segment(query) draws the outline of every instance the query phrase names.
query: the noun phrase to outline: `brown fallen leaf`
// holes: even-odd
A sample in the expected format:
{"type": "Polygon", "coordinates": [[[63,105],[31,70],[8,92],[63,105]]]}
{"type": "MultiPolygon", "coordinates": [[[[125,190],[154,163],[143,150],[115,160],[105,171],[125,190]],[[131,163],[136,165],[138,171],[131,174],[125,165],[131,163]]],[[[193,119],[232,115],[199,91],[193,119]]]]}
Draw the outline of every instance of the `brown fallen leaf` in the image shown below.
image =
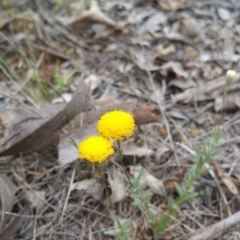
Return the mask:
{"type": "Polygon", "coordinates": [[[82,1],[83,4],[81,4],[79,9],[77,10],[72,19],[69,23],[68,26],[75,31],[82,32],[86,30],[91,24],[96,23],[100,23],[113,27],[115,27],[116,23],[105,14],[102,12],[99,6],[97,1],[93,0],[91,0],[90,3],[90,8],[89,10],[85,10],[85,8],[84,3],[87,1],[82,1]]]}
{"type": "Polygon", "coordinates": [[[155,71],[160,69],[160,66],[154,64],[154,60],[153,56],[144,52],[132,50],[130,50],[129,53],[131,57],[133,62],[141,69],[147,71],[155,71]]]}
{"type": "MultiPolygon", "coordinates": [[[[109,169],[108,170],[108,182],[111,188],[111,191],[112,193],[110,197],[112,201],[112,202],[116,203],[121,201],[125,199],[127,195],[126,186],[126,182],[124,181],[122,173],[117,169],[115,168],[111,168],[109,169]]],[[[107,199],[106,199],[107,201],[109,200],[107,199]]]]}
{"type": "Polygon", "coordinates": [[[5,213],[6,212],[11,212],[13,207],[15,196],[17,189],[16,187],[10,179],[5,175],[0,174],[0,193],[1,205],[0,224],[0,232],[5,226],[6,221],[7,223],[7,219],[5,213]]]}
{"type": "Polygon", "coordinates": [[[73,96],[72,100],[67,104],[60,107],[52,113],[48,112],[51,108],[44,112],[43,110],[34,108],[31,109],[33,112],[20,109],[11,110],[0,113],[0,122],[4,128],[4,136],[0,140],[0,156],[14,155],[20,153],[24,154],[28,154],[41,149],[53,143],[58,137],[58,133],[61,128],[68,124],[70,120],[77,116],[80,112],[89,110],[91,106],[89,93],[87,85],[81,80],[77,89],[73,96]],[[27,112],[30,115],[26,115],[27,112]],[[35,120],[41,120],[39,121],[33,121],[35,120]]]}
{"type": "Polygon", "coordinates": [[[71,191],[76,190],[82,190],[86,191],[86,193],[93,197],[95,199],[100,201],[103,199],[104,195],[104,187],[102,184],[101,180],[96,178],[93,178],[89,179],[85,179],[81,181],[76,182],[71,185],[70,188],[71,191]]]}
{"type": "Polygon", "coordinates": [[[179,62],[170,61],[168,62],[167,63],[162,65],[160,69],[160,73],[165,76],[167,76],[169,72],[172,72],[176,74],[176,76],[184,78],[188,79],[186,78],[188,78],[188,74],[186,70],[184,70],[182,66],[179,62]]]}
{"type": "Polygon", "coordinates": [[[163,10],[170,11],[175,11],[180,9],[184,9],[185,7],[185,6],[181,0],[157,0],[157,1],[159,5],[163,10]]]}
{"type": "Polygon", "coordinates": [[[240,173],[235,173],[233,174],[239,181],[240,179],[240,173]]]}
{"type": "Polygon", "coordinates": [[[184,168],[184,169],[180,175],[175,177],[171,177],[164,180],[163,181],[165,189],[174,189],[175,187],[175,183],[181,184],[183,180],[186,173],[186,168],[184,168]]]}
{"type": "Polygon", "coordinates": [[[220,96],[215,99],[214,108],[216,112],[218,112],[222,110],[230,110],[239,109],[240,107],[240,100],[239,93],[234,94],[228,95],[224,98],[224,102],[222,96],[220,96]]]}
{"type": "Polygon", "coordinates": [[[221,169],[215,160],[212,160],[212,163],[218,175],[221,179],[222,181],[228,189],[233,195],[238,195],[238,190],[234,183],[229,177],[225,177],[224,174],[223,170],[221,169]]]}
{"type": "Polygon", "coordinates": [[[190,88],[180,93],[174,94],[176,95],[171,95],[171,96],[173,99],[173,103],[181,102],[186,103],[192,102],[194,98],[196,90],[195,88],[190,88]]]}

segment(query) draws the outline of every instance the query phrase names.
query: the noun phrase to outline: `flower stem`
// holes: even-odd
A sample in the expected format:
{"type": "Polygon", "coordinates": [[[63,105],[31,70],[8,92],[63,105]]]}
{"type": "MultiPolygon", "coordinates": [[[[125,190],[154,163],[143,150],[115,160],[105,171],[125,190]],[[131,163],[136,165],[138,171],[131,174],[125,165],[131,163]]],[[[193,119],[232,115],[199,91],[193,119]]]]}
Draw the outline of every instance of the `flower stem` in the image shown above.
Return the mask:
{"type": "Polygon", "coordinates": [[[125,232],[121,224],[116,212],[115,208],[111,199],[107,188],[107,184],[105,179],[104,176],[102,168],[100,164],[98,163],[96,163],[96,167],[101,178],[105,189],[107,195],[109,200],[109,202],[113,210],[115,218],[116,218],[118,226],[121,230],[124,235],[124,239],[127,240],[128,240],[128,237],[127,237],[125,232]]]}
{"type": "Polygon", "coordinates": [[[121,160],[122,167],[126,176],[128,180],[128,181],[133,188],[133,183],[131,181],[129,177],[129,175],[123,163],[123,159],[122,154],[120,141],[117,141],[118,148],[120,157],[120,162],[121,160]]]}

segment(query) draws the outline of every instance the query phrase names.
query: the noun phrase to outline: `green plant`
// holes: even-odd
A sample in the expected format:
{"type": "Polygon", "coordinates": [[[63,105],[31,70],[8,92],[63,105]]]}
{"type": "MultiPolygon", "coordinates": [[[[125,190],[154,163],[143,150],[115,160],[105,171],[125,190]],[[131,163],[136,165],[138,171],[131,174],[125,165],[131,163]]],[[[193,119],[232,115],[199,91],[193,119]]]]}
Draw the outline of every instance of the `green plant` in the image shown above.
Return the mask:
{"type": "Polygon", "coordinates": [[[221,136],[221,131],[218,129],[216,129],[213,135],[207,142],[203,143],[202,149],[196,148],[196,162],[189,170],[187,179],[186,183],[182,186],[175,182],[175,187],[178,193],[179,197],[176,201],[170,197],[168,201],[168,207],[169,209],[167,214],[165,214],[158,220],[156,225],[153,230],[155,234],[162,233],[166,228],[171,219],[175,218],[178,210],[181,205],[185,202],[195,198],[198,196],[198,193],[193,191],[192,187],[197,178],[208,170],[205,165],[210,160],[214,157],[218,155],[222,150],[218,145],[219,140],[221,136]]]}
{"type": "Polygon", "coordinates": [[[119,227],[119,224],[117,228],[112,230],[106,231],[105,230],[104,234],[112,236],[115,236],[117,239],[122,240],[126,240],[130,239],[130,232],[131,218],[129,218],[127,219],[122,222],[121,223],[121,227],[119,227]]]}
{"type": "Polygon", "coordinates": [[[146,190],[147,183],[141,183],[141,179],[143,172],[143,168],[139,173],[136,179],[131,180],[124,174],[125,181],[129,183],[134,196],[134,200],[133,205],[138,207],[146,211],[149,219],[149,226],[153,231],[155,235],[162,233],[166,228],[170,221],[176,217],[179,207],[185,202],[195,198],[198,196],[198,193],[193,191],[192,188],[194,183],[199,176],[207,171],[205,164],[214,157],[218,155],[222,150],[217,144],[221,136],[221,132],[218,128],[214,133],[214,134],[207,142],[203,143],[202,149],[196,148],[196,163],[189,169],[187,180],[185,184],[181,186],[177,183],[175,183],[175,187],[178,194],[178,199],[176,200],[171,197],[168,198],[168,212],[160,217],[159,219],[155,210],[150,204],[150,200],[152,196],[151,190],[146,190]]]}
{"type": "Polygon", "coordinates": [[[76,69],[72,69],[70,72],[63,76],[62,75],[60,72],[60,66],[59,62],[57,62],[54,75],[54,87],[58,90],[63,91],[65,86],[71,77],[75,74],[77,70],[76,69]]]}

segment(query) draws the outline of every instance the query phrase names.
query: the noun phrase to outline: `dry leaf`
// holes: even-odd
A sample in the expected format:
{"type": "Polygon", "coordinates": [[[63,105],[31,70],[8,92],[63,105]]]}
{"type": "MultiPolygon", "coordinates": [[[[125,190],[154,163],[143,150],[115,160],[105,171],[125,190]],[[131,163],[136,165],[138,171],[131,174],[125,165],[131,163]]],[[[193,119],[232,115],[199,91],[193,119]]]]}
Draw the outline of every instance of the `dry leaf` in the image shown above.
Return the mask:
{"type": "Polygon", "coordinates": [[[196,86],[195,82],[190,78],[186,78],[188,79],[179,79],[171,80],[171,83],[170,81],[169,86],[174,86],[179,88],[183,90],[186,89],[191,88],[196,86]]]}
{"type": "Polygon", "coordinates": [[[1,216],[0,223],[0,231],[4,228],[5,222],[6,224],[7,219],[4,213],[7,212],[11,212],[13,207],[15,196],[17,189],[16,187],[8,177],[4,175],[0,174],[0,197],[1,201],[0,208],[1,206],[0,218],[1,216]]]}
{"type": "Polygon", "coordinates": [[[104,187],[102,184],[101,180],[94,178],[90,178],[92,179],[87,179],[73,183],[70,187],[70,191],[77,190],[85,190],[87,194],[88,194],[93,197],[93,198],[97,200],[101,200],[103,199],[104,187]]]}
{"type": "Polygon", "coordinates": [[[154,59],[152,55],[148,54],[147,53],[142,51],[138,51],[130,50],[130,54],[132,59],[139,68],[146,71],[155,71],[160,69],[160,66],[155,65],[154,63],[154,59]]]}
{"type": "Polygon", "coordinates": [[[228,9],[224,8],[218,8],[217,11],[220,18],[225,21],[229,21],[231,19],[232,15],[232,14],[228,9]]]}
{"type": "Polygon", "coordinates": [[[88,84],[90,87],[91,91],[93,91],[97,88],[98,88],[102,81],[100,80],[102,79],[98,78],[100,77],[94,74],[89,75],[85,80],[84,80],[86,84],[88,84]]]}
{"type": "Polygon", "coordinates": [[[155,152],[154,151],[148,148],[144,147],[138,147],[130,145],[128,146],[123,146],[123,155],[130,156],[142,156],[151,155],[155,152]]]}
{"type": "Polygon", "coordinates": [[[112,168],[110,169],[108,169],[108,181],[110,185],[112,192],[111,196],[110,197],[112,201],[113,202],[115,203],[124,200],[127,195],[126,186],[125,182],[121,173],[119,170],[112,168]]]}
{"type": "Polygon", "coordinates": [[[170,46],[166,47],[165,48],[162,44],[158,44],[156,49],[156,53],[155,57],[162,56],[166,56],[172,53],[175,53],[176,52],[176,48],[175,46],[171,44],[170,46]]]}
{"type": "Polygon", "coordinates": [[[70,187],[70,191],[77,190],[86,190],[92,185],[99,181],[99,180],[95,178],[90,178],[92,179],[87,179],[73,183],[70,187]]]}
{"type": "Polygon", "coordinates": [[[75,14],[73,18],[68,25],[76,30],[80,32],[85,31],[91,25],[94,23],[100,23],[113,27],[116,25],[115,21],[114,21],[104,14],[101,10],[99,6],[97,1],[93,0],[91,0],[90,5],[90,9],[85,11],[84,6],[81,5],[81,7],[75,14]]]}
{"type": "Polygon", "coordinates": [[[161,29],[161,24],[164,24],[167,20],[167,16],[162,12],[158,12],[150,16],[144,24],[142,24],[139,30],[140,35],[145,36],[146,36],[150,33],[152,34],[160,31],[161,29]]]}
{"type": "Polygon", "coordinates": [[[201,29],[200,29],[198,21],[194,18],[187,16],[189,17],[187,17],[183,19],[182,19],[180,27],[180,32],[190,38],[194,38],[198,36],[198,35],[201,31],[201,29]]]}
{"type": "Polygon", "coordinates": [[[238,190],[234,183],[229,177],[225,177],[224,174],[223,170],[221,169],[215,160],[212,160],[213,165],[218,175],[226,186],[230,192],[234,195],[238,195],[238,190]]]}
{"type": "Polygon", "coordinates": [[[236,173],[234,174],[233,174],[240,182],[240,173],[236,173]]]}
{"type": "Polygon", "coordinates": [[[170,62],[168,62],[161,66],[160,71],[162,75],[167,76],[169,72],[173,72],[179,77],[188,78],[189,75],[188,74],[182,67],[182,65],[178,62],[168,61],[170,62]]]}
{"type": "Polygon", "coordinates": [[[29,201],[30,202],[31,202],[33,207],[35,207],[40,210],[42,209],[46,201],[45,194],[46,194],[45,191],[29,190],[30,191],[26,191],[26,196],[29,201]]]}
{"type": "Polygon", "coordinates": [[[150,189],[153,193],[163,196],[166,196],[166,191],[163,184],[162,180],[159,179],[152,175],[148,173],[146,169],[139,165],[135,165],[137,166],[130,166],[130,170],[131,176],[132,174],[134,178],[137,178],[142,168],[143,168],[143,172],[142,176],[140,180],[141,183],[143,183],[147,182],[150,189]]]}
{"type": "Polygon", "coordinates": [[[172,150],[164,145],[161,145],[157,150],[155,153],[155,159],[157,162],[161,162],[161,158],[164,153],[171,151],[172,150]]]}
{"type": "Polygon", "coordinates": [[[173,99],[173,103],[181,102],[186,103],[192,102],[194,98],[194,95],[196,90],[195,88],[192,88],[188,89],[181,93],[175,94],[177,95],[171,95],[171,96],[173,99]]]}
{"type": "Polygon", "coordinates": [[[159,5],[163,10],[170,11],[175,11],[179,9],[184,9],[185,7],[182,1],[180,0],[157,0],[157,1],[159,5]]]}
{"type": "Polygon", "coordinates": [[[240,98],[239,93],[235,93],[237,94],[228,95],[224,98],[224,102],[222,96],[220,96],[215,99],[214,108],[216,112],[218,112],[222,110],[230,110],[239,109],[240,107],[240,98]]]}
{"type": "Polygon", "coordinates": [[[181,184],[185,176],[186,172],[186,168],[184,168],[184,169],[180,175],[175,177],[171,177],[166,179],[162,182],[164,182],[164,185],[165,189],[171,189],[175,188],[175,183],[181,184]]]}

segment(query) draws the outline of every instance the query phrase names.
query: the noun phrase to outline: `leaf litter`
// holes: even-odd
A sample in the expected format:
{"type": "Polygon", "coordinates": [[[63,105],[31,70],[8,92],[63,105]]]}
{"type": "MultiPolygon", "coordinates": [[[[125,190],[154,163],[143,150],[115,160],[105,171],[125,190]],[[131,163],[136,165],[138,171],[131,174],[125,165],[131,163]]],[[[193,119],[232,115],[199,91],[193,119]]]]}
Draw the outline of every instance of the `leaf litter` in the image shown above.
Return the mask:
{"type": "MultiPolygon", "coordinates": [[[[123,144],[123,159],[127,169],[135,176],[144,167],[144,180],[154,195],[150,202],[160,213],[166,210],[168,196],[175,196],[174,183],[184,184],[186,172],[195,160],[193,152],[213,131],[214,126],[220,126],[223,131],[224,150],[211,165],[217,174],[206,174],[199,178],[194,186],[200,197],[179,209],[179,216],[173,226],[175,231],[166,231],[159,239],[188,239],[199,229],[203,231],[209,225],[219,223],[230,214],[238,212],[238,200],[237,195],[239,191],[239,159],[237,150],[239,146],[239,75],[238,73],[226,91],[226,79],[225,74],[229,68],[239,72],[239,37],[240,29],[238,13],[240,7],[239,2],[218,1],[189,1],[183,0],[163,1],[116,1],[18,1],[10,0],[0,4],[0,40],[2,48],[0,55],[0,123],[1,153],[0,170],[2,175],[6,174],[16,187],[9,191],[1,192],[1,201],[10,204],[1,207],[11,216],[6,225],[5,219],[1,219],[2,236],[8,239],[34,238],[38,239],[112,239],[101,233],[114,226],[113,218],[109,217],[110,207],[104,204],[104,189],[91,166],[84,161],[77,161],[78,153],[65,139],[72,138],[78,143],[85,137],[95,133],[94,128],[99,116],[110,109],[119,108],[132,112],[138,126],[133,139],[123,144]],[[45,123],[49,122],[73,100],[73,94],[85,79],[87,90],[81,96],[86,98],[77,102],[76,111],[70,112],[70,119],[64,114],[61,119],[55,118],[51,126],[45,123]],[[66,200],[72,172],[75,167],[76,172],[63,219],[59,222],[66,200]],[[60,73],[75,73],[64,83],[56,77],[60,68],[60,73]],[[31,209],[26,205],[26,201],[31,202],[31,209]],[[91,106],[91,112],[84,108],[91,106]]],[[[138,217],[138,209],[133,208],[122,176],[123,172],[118,169],[118,158],[114,158],[102,166],[107,173],[112,199],[122,220],[132,216],[132,230],[136,239],[150,239],[154,237],[148,231],[145,216],[138,217]]],[[[219,233],[223,239],[236,239],[239,234],[238,230],[222,233],[224,226],[219,233]]]]}

